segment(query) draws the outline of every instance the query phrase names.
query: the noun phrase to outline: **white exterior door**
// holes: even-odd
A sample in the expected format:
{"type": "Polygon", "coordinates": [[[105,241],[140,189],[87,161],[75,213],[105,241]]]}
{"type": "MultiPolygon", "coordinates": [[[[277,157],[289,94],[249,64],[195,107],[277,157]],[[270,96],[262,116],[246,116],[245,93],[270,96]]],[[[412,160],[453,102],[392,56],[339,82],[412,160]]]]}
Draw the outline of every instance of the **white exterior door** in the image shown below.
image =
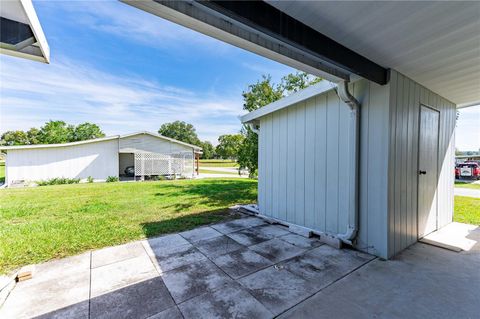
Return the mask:
{"type": "Polygon", "coordinates": [[[439,130],[439,112],[428,107],[421,105],[420,110],[419,154],[418,171],[418,238],[422,238],[437,229],[437,194],[438,172],[438,152],[439,130]]]}

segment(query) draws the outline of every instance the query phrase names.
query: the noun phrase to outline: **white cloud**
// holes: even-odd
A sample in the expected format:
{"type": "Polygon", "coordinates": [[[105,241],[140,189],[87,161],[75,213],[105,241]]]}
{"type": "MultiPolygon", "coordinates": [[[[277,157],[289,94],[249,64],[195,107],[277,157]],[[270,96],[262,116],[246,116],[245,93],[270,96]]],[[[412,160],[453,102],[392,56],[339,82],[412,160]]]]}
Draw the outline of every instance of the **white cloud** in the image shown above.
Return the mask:
{"type": "Polygon", "coordinates": [[[237,116],[243,113],[240,95],[221,95],[210,92],[198,94],[186,89],[163,85],[157,82],[131,76],[125,77],[102,72],[89,65],[66,59],[59,59],[55,64],[47,65],[1,55],[0,60],[1,69],[0,98],[0,131],[16,129],[27,129],[33,126],[38,126],[50,119],[61,119],[70,123],[93,122],[103,127],[107,134],[116,134],[142,130],[156,131],[162,123],[178,120],[186,121],[196,126],[200,138],[215,142],[218,135],[237,132],[241,127],[237,116]]]}
{"type": "Polygon", "coordinates": [[[175,49],[179,51],[189,52],[188,47],[194,46],[199,49],[207,51],[213,54],[223,54],[232,47],[222,42],[171,22],[159,17],[118,1],[42,1],[41,5],[51,9],[51,14],[58,14],[58,6],[76,18],[72,22],[85,28],[100,32],[106,33],[145,45],[153,47],[175,49]]]}

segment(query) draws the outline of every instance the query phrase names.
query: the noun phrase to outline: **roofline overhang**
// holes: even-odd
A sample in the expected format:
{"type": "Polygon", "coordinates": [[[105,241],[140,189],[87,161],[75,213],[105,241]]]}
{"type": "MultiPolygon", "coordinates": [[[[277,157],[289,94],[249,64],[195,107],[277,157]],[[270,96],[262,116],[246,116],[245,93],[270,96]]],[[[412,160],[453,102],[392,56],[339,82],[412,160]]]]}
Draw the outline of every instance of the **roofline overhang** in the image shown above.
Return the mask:
{"type": "Polygon", "coordinates": [[[323,34],[306,25],[263,1],[240,2],[236,1],[172,1],[150,0],[120,0],[123,2],[178,24],[284,64],[334,82],[338,82],[343,80],[352,81],[361,77],[382,85],[388,83],[388,70],[372,61],[347,48],[323,34]]]}
{"type": "Polygon", "coordinates": [[[45,63],[50,63],[50,49],[42,28],[31,0],[17,0],[22,8],[27,18],[29,26],[35,38],[35,42],[24,47],[15,47],[11,48],[5,47],[0,47],[0,53],[12,56],[28,59],[45,63]]]}

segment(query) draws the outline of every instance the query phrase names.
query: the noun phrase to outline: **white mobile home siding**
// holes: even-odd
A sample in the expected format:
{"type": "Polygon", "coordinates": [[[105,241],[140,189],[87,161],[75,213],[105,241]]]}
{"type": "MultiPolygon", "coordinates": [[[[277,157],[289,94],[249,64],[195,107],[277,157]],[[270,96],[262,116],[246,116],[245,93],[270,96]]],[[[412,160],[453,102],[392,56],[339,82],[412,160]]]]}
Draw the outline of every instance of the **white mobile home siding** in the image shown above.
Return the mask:
{"type": "Polygon", "coordinates": [[[388,257],[391,257],[417,241],[418,173],[418,153],[420,104],[439,110],[440,114],[439,132],[438,180],[436,197],[438,210],[437,214],[437,228],[441,228],[452,221],[453,208],[454,172],[454,132],[456,120],[456,105],[422,86],[398,72],[392,70],[390,82],[390,111],[389,124],[390,130],[389,167],[388,200],[389,204],[388,211],[389,228],[388,235],[388,257]]]}
{"type": "Polygon", "coordinates": [[[95,179],[105,179],[109,176],[118,176],[118,139],[98,142],[67,146],[41,148],[21,149],[16,149],[8,150],[7,155],[7,163],[6,167],[7,173],[7,185],[11,185],[13,181],[21,180],[28,181],[35,181],[48,179],[56,177],[75,178],[83,179],[91,176],[95,179]]]}
{"type": "MultiPolygon", "coordinates": [[[[262,214],[319,231],[333,234],[344,233],[347,227],[349,212],[348,202],[350,197],[349,186],[349,130],[350,108],[340,100],[333,90],[260,118],[259,149],[259,207],[262,214]]],[[[387,255],[387,185],[388,151],[389,87],[376,85],[363,80],[352,85],[352,92],[362,104],[362,114],[361,137],[364,147],[361,151],[360,222],[359,247],[379,255],[387,255]]]]}

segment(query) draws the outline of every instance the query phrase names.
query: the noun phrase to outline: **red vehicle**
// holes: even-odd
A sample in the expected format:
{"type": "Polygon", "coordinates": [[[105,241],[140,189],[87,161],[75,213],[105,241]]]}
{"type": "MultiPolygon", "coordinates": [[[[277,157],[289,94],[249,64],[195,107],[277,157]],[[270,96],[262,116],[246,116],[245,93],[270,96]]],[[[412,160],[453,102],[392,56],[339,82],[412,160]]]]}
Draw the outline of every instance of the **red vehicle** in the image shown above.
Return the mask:
{"type": "Polygon", "coordinates": [[[467,179],[480,179],[480,164],[477,162],[467,162],[459,164],[458,164],[455,169],[455,177],[458,179],[464,178],[467,179]]]}

